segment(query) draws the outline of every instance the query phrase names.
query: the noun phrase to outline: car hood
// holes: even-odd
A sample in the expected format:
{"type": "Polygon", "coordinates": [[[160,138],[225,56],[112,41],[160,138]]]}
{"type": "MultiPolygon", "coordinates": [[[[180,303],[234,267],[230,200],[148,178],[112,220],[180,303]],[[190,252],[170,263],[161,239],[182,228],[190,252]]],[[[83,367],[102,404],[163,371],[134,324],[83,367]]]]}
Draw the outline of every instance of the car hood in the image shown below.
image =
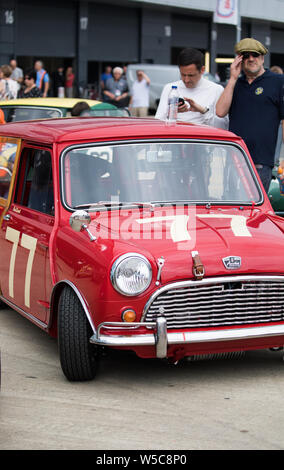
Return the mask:
{"type": "Polygon", "coordinates": [[[197,251],[204,268],[206,277],[210,276],[265,273],[276,274],[283,274],[283,267],[280,261],[284,244],[284,221],[270,213],[265,214],[258,209],[222,208],[207,209],[198,207],[177,207],[170,209],[164,207],[151,210],[142,209],[101,212],[90,224],[90,230],[97,238],[97,243],[107,244],[112,251],[113,259],[128,252],[136,252],[141,253],[149,259],[153,266],[157,266],[158,260],[163,257],[162,281],[166,282],[193,277],[193,256],[197,251]]]}

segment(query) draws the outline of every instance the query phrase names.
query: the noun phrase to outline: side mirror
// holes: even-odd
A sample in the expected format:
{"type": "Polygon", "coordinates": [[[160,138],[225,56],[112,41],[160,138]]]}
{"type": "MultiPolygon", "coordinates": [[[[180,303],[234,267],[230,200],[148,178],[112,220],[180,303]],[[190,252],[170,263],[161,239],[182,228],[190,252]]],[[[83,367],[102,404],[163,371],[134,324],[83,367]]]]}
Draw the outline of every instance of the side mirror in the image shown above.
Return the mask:
{"type": "Polygon", "coordinates": [[[74,231],[79,232],[83,229],[87,232],[89,236],[91,241],[97,240],[95,239],[97,238],[93,236],[89,230],[88,227],[91,221],[91,217],[90,217],[89,213],[83,210],[78,210],[71,214],[69,221],[69,223],[71,227],[74,231]]]}
{"type": "Polygon", "coordinates": [[[88,226],[91,220],[89,213],[83,210],[76,210],[70,217],[69,222],[72,229],[77,232],[80,232],[84,225],[88,226]]]}

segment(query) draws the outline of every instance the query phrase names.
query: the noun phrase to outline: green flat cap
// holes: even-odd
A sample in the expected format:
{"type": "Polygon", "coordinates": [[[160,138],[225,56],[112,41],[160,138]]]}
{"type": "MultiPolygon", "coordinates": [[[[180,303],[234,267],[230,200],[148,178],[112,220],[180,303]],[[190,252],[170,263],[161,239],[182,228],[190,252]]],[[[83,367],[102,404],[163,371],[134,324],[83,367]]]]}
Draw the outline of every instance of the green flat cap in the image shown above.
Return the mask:
{"type": "Polygon", "coordinates": [[[262,43],[252,38],[247,38],[243,39],[235,45],[235,51],[237,54],[241,54],[244,52],[256,52],[262,55],[264,55],[268,53],[268,51],[262,43]]]}

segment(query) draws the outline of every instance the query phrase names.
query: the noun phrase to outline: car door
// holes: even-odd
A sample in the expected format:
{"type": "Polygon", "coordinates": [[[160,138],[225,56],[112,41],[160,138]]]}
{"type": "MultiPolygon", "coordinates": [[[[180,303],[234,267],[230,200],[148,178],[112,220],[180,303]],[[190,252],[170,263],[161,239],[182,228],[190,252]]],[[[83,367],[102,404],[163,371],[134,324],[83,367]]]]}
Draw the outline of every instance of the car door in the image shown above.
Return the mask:
{"type": "Polygon", "coordinates": [[[47,313],[49,297],[52,285],[51,276],[49,268],[49,243],[54,224],[54,204],[51,149],[31,147],[24,147],[20,156],[19,170],[16,177],[14,194],[3,218],[0,231],[0,280],[1,292],[4,299],[38,321],[45,322],[47,313]]]}

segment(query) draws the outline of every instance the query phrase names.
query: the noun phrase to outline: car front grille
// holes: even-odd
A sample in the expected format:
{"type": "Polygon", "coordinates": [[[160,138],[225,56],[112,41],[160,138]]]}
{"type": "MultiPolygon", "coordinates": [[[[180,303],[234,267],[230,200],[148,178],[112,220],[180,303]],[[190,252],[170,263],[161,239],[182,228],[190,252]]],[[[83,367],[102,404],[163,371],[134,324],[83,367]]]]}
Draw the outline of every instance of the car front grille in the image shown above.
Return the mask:
{"type": "Polygon", "coordinates": [[[284,321],[284,278],[274,276],[268,277],[252,277],[241,276],[210,280],[181,282],[164,287],[151,297],[144,310],[142,321],[153,322],[159,316],[166,317],[168,329],[187,328],[204,328],[254,324],[284,321]]]}

